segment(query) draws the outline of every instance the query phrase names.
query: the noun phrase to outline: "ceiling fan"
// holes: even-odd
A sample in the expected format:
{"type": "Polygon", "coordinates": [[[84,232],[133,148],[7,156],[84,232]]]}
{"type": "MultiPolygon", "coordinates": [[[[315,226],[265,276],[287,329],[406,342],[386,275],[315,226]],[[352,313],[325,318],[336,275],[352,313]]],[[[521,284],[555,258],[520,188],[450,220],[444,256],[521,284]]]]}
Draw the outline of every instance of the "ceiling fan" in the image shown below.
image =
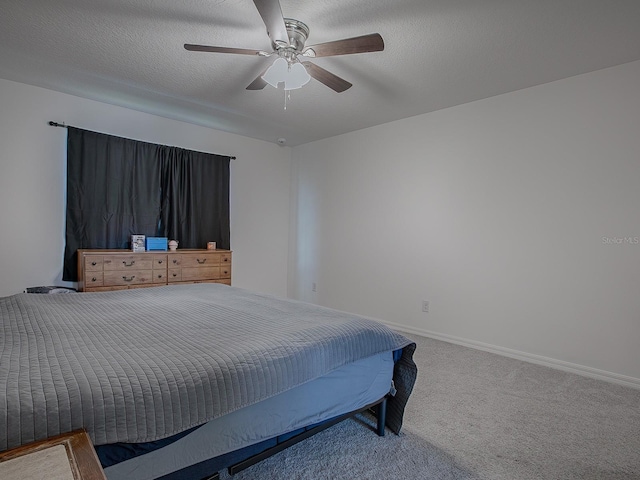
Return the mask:
{"type": "Polygon", "coordinates": [[[252,55],[268,57],[277,56],[276,61],[266,69],[252,82],[246,88],[250,90],[261,90],[268,84],[276,87],[284,81],[284,90],[300,88],[309,81],[311,77],[339,93],[345,91],[353,85],[349,82],[307,60],[313,58],[380,51],[384,50],[384,43],[380,34],[376,33],[309,46],[304,46],[309,34],[309,27],[301,21],[283,17],[279,0],[253,0],[256,7],[265,24],[272,46],[272,52],[240,48],[185,44],[184,49],[191,51],[252,55]]]}

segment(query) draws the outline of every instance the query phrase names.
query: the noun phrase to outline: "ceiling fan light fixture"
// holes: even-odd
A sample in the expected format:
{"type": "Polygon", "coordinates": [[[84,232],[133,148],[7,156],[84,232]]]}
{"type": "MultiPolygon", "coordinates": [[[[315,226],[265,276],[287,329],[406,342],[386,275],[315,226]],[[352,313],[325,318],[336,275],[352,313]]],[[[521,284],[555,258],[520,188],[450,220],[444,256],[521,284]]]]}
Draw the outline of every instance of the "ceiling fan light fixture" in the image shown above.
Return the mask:
{"type": "Polygon", "coordinates": [[[299,89],[310,81],[311,78],[306,69],[303,65],[297,62],[290,64],[284,57],[278,57],[261,78],[274,88],[278,88],[279,83],[284,83],[284,89],[287,90],[299,89]]]}

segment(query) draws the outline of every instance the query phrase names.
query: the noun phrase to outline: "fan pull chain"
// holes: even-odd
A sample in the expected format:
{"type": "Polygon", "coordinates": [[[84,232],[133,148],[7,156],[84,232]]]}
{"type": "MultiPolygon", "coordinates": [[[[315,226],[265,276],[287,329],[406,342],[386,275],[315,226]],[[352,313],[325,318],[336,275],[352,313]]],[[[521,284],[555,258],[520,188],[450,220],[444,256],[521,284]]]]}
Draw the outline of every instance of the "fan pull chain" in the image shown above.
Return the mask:
{"type": "Polygon", "coordinates": [[[284,109],[286,112],[287,108],[287,101],[290,101],[290,90],[284,90],[285,95],[284,100],[284,109]]]}

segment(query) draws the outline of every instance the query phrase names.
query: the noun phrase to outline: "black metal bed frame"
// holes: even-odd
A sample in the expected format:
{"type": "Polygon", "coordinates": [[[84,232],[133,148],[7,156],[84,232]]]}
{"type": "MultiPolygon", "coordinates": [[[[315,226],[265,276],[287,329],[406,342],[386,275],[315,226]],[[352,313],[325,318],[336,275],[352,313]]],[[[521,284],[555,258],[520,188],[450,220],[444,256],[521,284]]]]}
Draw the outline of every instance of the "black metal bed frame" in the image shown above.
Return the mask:
{"type": "MultiPolygon", "coordinates": [[[[228,472],[233,475],[270,457],[290,447],[295,444],[312,436],[332,426],[367,410],[371,410],[377,418],[376,433],[380,436],[385,436],[385,428],[387,405],[387,395],[381,399],[357,410],[344,414],[322,423],[310,429],[300,433],[280,443],[229,467],[228,472]]],[[[216,480],[220,477],[217,472],[214,476],[210,476],[202,480],[216,480]]]]}

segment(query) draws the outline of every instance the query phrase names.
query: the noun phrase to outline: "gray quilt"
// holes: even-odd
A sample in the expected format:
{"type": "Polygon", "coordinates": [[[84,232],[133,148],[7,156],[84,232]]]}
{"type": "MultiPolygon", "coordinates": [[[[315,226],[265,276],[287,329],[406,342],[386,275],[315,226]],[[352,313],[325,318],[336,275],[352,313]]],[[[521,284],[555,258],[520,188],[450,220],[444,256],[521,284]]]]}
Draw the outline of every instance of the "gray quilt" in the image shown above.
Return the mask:
{"type": "Polygon", "coordinates": [[[404,357],[396,366],[397,400],[390,405],[392,428],[399,432],[405,404],[415,379],[415,366],[410,358],[416,345],[378,322],[351,314],[217,284],[197,284],[71,295],[20,294],[0,299],[0,451],[78,428],[86,428],[95,445],[119,442],[136,443],[161,439],[317,378],[344,364],[381,352],[406,347],[404,357]]]}

